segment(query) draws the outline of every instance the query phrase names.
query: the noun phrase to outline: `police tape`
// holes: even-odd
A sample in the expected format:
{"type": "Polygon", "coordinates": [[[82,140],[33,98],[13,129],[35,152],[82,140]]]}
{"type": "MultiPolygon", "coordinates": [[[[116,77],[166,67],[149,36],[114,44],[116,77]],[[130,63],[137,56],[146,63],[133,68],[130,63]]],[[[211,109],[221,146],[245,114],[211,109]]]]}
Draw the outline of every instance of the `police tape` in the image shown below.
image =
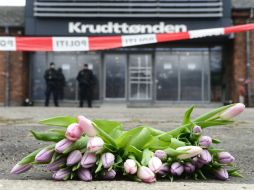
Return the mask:
{"type": "Polygon", "coordinates": [[[184,40],[214,36],[226,35],[232,33],[243,32],[251,30],[254,30],[254,23],[250,24],[240,25],[222,28],[218,28],[195,30],[191,30],[187,32],[156,34],[127,35],[115,36],[84,37],[20,37],[4,36],[0,37],[0,51],[90,51],[110,49],[116,48],[133,46],[165,42],[175,41],[180,40],[184,40]]]}

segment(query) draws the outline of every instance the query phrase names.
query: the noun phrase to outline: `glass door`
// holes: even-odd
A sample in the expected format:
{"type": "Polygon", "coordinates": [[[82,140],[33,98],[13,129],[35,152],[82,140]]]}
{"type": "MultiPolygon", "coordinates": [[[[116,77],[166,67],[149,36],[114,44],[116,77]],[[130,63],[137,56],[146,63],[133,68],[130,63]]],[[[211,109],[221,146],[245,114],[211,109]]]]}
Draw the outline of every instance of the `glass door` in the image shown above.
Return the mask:
{"type": "Polygon", "coordinates": [[[106,54],[104,58],[105,74],[105,98],[108,99],[125,99],[126,97],[126,74],[127,56],[124,54],[106,54]]]}
{"type": "Polygon", "coordinates": [[[177,54],[174,54],[170,55],[169,53],[163,52],[158,52],[155,59],[156,81],[156,94],[157,100],[166,101],[174,101],[178,100],[179,88],[179,84],[178,80],[179,76],[179,71],[178,67],[179,63],[179,58],[177,54]]]}
{"type": "Polygon", "coordinates": [[[150,54],[133,54],[129,56],[129,99],[132,100],[151,100],[152,98],[152,59],[150,54]]]}
{"type": "Polygon", "coordinates": [[[197,101],[201,101],[202,99],[202,92],[203,94],[202,87],[202,79],[203,67],[204,63],[202,63],[202,54],[199,52],[181,52],[180,55],[180,66],[181,80],[180,78],[181,90],[180,99],[184,101],[188,101],[190,100],[197,101]]]}

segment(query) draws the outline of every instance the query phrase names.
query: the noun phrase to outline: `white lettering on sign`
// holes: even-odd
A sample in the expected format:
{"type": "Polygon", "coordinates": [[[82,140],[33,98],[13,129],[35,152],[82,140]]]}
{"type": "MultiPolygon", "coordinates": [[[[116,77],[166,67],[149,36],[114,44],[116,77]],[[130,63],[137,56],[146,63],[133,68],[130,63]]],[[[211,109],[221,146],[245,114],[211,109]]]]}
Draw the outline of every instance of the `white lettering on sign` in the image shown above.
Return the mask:
{"type": "Polygon", "coordinates": [[[149,33],[147,34],[156,33],[167,33],[182,32],[186,32],[187,30],[187,26],[183,24],[175,24],[177,25],[169,24],[165,24],[165,22],[160,22],[157,24],[130,24],[124,23],[110,22],[103,24],[85,24],[81,22],[69,22],[68,29],[69,33],[79,33],[85,34],[89,33],[94,34],[113,34],[111,33],[118,34],[138,34],[138,33],[142,34],[149,33]]]}
{"type": "Polygon", "coordinates": [[[156,35],[154,34],[149,34],[145,35],[134,35],[126,36],[122,36],[122,43],[123,47],[129,46],[138,45],[146,44],[155,43],[157,42],[156,37],[156,35]]]}
{"type": "Polygon", "coordinates": [[[195,30],[189,31],[190,38],[192,39],[194,38],[198,38],[210,36],[216,36],[223,35],[224,33],[224,28],[215,28],[213,29],[209,29],[195,30]]]}
{"type": "Polygon", "coordinates": [[[6,51],[15,51],[16,49],[16,42],[15,37],[0,37],[0,52],[1,50],[6,51]]]}
{"type": "Polygon", "coordinates": [[[53,37],[53,50],[56,51],[85,51],[89,50],[88,39],[87,37],[53,37]]]}

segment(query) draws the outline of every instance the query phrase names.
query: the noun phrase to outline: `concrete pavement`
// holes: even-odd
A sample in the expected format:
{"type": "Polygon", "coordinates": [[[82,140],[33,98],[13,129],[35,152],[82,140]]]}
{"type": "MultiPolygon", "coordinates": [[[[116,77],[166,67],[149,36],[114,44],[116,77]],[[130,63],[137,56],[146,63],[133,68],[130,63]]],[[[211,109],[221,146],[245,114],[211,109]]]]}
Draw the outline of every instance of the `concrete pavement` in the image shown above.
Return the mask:
{"type": "MultiPolygon", "coordinates": [[[[68,115],[75,116],[79,114],[85,115],[91,118],[109,119],[122,121],[127,129],[140,124],[146,124],[165,131],[172,129],[181,123],[185,108],[127,108],[123,106],[109,106],[107,107],[89,109],[83,108],[53,108],[36,107],[26,108],[20,107],[0,108],[0,190],[5,189],[56,189],[69,189],[73,186],[77,189],[118,189],[122,188],[135,190],[140,188],[145,189],[189,189],[193,188],[198,189],[254,189],[254,168],[253,164],[254,156],[253,150],[254,138],[254,109],[248,109],[240,116],[236,120],[237,122],[231,126],[216,127],[205,130],[205,133],[223,141],[219,147],[223,147],[230,152],[236,157],[236,164],[241,168],[241,172],[246,178],[231,178],[231,180],[226,182],[211,180],[199,182],[182,180],[174,183],[162,181],[152,185],[146,185],[141,183],[121,181],[105,182],[99,182],[85,183],[76,181],[66,182],[55,182],[49,181],[51,175],[41,167],[35,168],[25,174],[18,176],[11,176],[9,172],[13,165],[28,153],[45,144],[34,140],[29,133],[30,129],[43,130],[48,127],[37,124],[38,120],[58,115],[68,115]]],[[[194,112],[193,117],[198,116],[211,108],[197,108],[194,112]]]]}

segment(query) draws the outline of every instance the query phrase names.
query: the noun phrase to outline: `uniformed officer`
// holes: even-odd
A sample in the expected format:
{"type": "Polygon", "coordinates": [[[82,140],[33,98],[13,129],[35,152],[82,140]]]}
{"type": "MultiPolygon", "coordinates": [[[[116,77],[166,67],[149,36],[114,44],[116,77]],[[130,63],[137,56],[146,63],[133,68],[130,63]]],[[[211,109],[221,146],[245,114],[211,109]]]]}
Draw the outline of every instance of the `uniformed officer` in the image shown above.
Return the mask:
{"type": "Polygon", "coordinates": [[[88,69],[88,64],[84,64],[84,65],[83,69],[79,71],[77,78],[79,85],[79,100],[80,98],[79,106],[82,107],[83,107],[83,103],[84,99],[87,99],[88,105],[88,107],[92,107],[93,92],[94,80],[94,76],[92,71],[88,69]]]}
{"type": "Polygon", "coordinates": [[[58,77],[58,73],[56,69],[55,70],[55,65],[52,61],[50,64],[50,68],[45,71],[44,78],[46,81],[46,89],[45,96],[46,94],[45,106],[47,106],[49,105],[49,101],[51,93],[53,93],[54,104],[57,108],[58,106],[58,96],[57,91],[58,77]]]}
{"type": "Polygon", "coordinates": [[[57,94],[59,99],[62,100],[64,99],[64,90],[65,84],[66,82],[65,77],[63,73],[62,68],[58,68],[57,73],[58,71],[58,79],[57,90],[57,94]]]}

